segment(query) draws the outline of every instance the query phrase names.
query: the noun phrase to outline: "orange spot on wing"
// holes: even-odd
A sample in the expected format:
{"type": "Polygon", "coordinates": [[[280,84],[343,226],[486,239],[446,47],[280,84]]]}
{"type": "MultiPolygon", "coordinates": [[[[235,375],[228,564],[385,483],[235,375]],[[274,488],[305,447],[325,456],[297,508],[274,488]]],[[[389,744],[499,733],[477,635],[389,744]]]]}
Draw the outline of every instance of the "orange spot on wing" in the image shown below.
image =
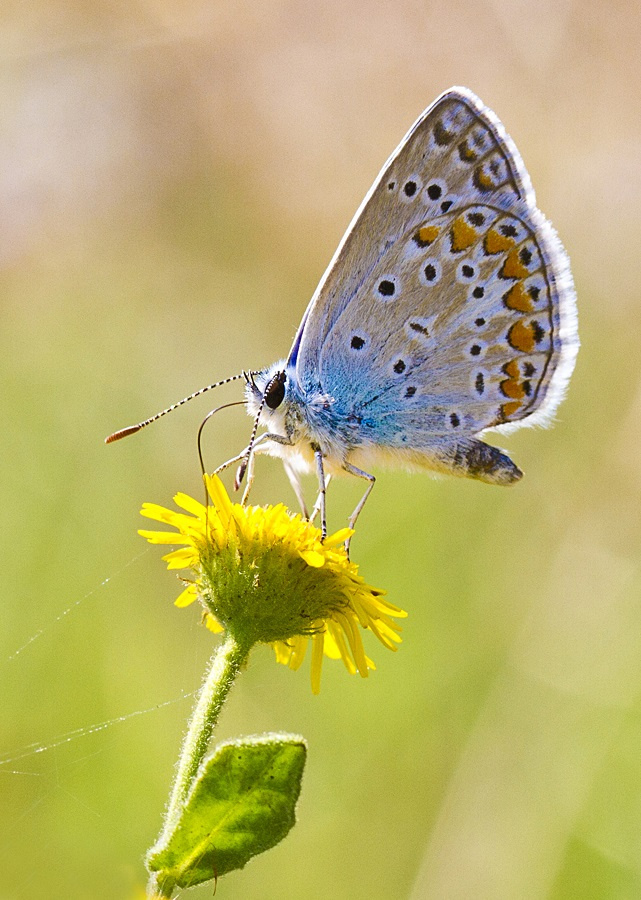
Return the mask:
{"type": "Polygon", "coordinates": [[[452,226],[450,234],[451,238],[451,248],[453,252],[460,252],[470,247],[477,239],[477,231],[463,219],[459,217],[455,221],[452,226]]]}
{"type": "Polygon", "coordinates": [[[514,400],[519,400],[523,399],[525,395],[525,391],[522,385],[516,379],[506,379],[500,383],[500,389],[505,396],[514,400]]]}
{"type": "Polygon", "coordinates": [[[503,300],[506,307],[513,310],[525,313],[529,313],[534,311],[534,306],[531,297],[525,290],[521,281],[516,282],[507,293],[503,295],[503,300]]]}
{"type": "Polygon", "coordinates": [[[459,145],[459,153],[460,157],[463,161],[472,162],[477,159],[477,153],[469,146],[469,142],[466,140],[459,145]]]}
{"type": "Polygon", "coordinates": [[[490,229],[487,233],[484,240],[484,249],[486,254],[494,255],[508,250],[514,247],[515,242],[513,238],[502,235],[494,229],[490,229]]]}
{"type": "Polygon", "coordinates": [[[511,378],[518,378],[520,375],[520,369],[517,360],[512,360],[503,366],[503,372],[511,378]]]}
{"type": "Polygon", "coordinates": [[[520,320],[510,327],[507,334],[507,339],[509,343],[513,348],[526,353],[530,353],[534,350],[535,344],[535,334],[532,324],[527,324],[520,320]]]}
{"type": "Polygon", "coordinates": [[[492,177],[479,166],[476,170],[475,175],[475,184],[482,190],[489,190],[495,187],[492,177]]]}
{"type": "Polygon", "coordinates": [[[530,271],[523,265],[519,258],[517,250],[513,249],[508,255],[499,273],[500,278],[520,279],[528,276],[530,271]]]}
{"type": "Polygon", "coordinates": [[[424,226],[419,229],[417,233],[418,242],[423,246],[428,246],[434,242],[438,236],[440,230],[438,226],[431,225],[433,226],[424,226]]]}
{"type": "Polygon", "coordinates": [[[517,412],[521,405],[521,403],[517,401],[511,401],[511,402],[503,404],[500,409],[501,414],[504,419],[507,419],[512,416],[517,412]]]}

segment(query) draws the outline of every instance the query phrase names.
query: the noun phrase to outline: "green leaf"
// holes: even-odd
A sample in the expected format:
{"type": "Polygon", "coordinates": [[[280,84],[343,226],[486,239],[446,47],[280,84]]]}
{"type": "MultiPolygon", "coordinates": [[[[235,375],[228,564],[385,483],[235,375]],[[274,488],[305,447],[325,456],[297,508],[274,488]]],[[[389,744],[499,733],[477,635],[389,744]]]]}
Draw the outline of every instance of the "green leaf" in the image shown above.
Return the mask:
{"type": "Polygon", "coordinates": [[[178,821],[170,834],[164,836],[148,855],[147,864],[149,871],[158,873],[158,883],[170,886],[189,887],[241,868],[254,856],[272,847],[285,837],[295,822],[295,806],[300,792],[301,780],[306,757],[306,745],[303,737],[286,734],[267,734],[257,737],[223,743],[202,764],[178,821]]]}

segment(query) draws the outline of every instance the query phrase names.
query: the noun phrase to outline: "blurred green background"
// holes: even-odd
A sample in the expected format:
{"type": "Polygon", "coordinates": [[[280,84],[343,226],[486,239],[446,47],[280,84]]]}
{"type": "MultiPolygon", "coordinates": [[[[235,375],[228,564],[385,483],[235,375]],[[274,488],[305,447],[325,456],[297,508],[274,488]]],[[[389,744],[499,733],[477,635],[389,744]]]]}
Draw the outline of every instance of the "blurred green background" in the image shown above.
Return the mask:
{"type": "MultiPolygon", "coordinates": [[[[211,405],[239,396],[233,386],[120,444],[104,447],[103,436],[243,367],[260,367],[286,354],[302,313],[351,216],[383,163],[420,111],[451,84],[466,84],[498,113],[523,154],[542,208],[556,226],[571,257],[578,295],[582,348],[568,397],[552,431],[527,430],[500,440],[527,475],[514,489],[382,472],[352,547],[364,575],[410,612],[397,655],[368,642],[379,669],[367,680],[349,677],[339,664],[325,663],[321,697],[311,697],[308,666],[296,674],[276,665],[268,649],[257,650],[220,723],[221,738],[279,728],[305,734],[311,746],[296,828],[282,844],[217,885],[220,898],[368,898],[617,899],[641,897],[641,598],[639,589],[641,393],[639,327],[641,13],[637,2],[489,0],[485,2],[222,2],[154,0],[138,3],[36,1],[4,4],[0,17],[0,190],[2,542],[3,546],[0,898],[130,898],[145,879],[141,856],[156,836],[191,699],[177,702],[64,743],[67,732],[157,706],[197,688],[213,644],[194,611],[171,606],[180,585],[136,534],[142,500],[168,504],[176,489],[201,495],[195,441],[197,426],[211,405]]],[[[239,410],[220,413],[206,435],[206,456],[212,466],[244,446],[250,422],[239,410]]],[[[277,461],[260,459],[254,501],[295,501],[277,461]]],[[[362,487],[347,480],[330,489],[330,528],[340,528],[362,487]]],[[[211,884],[191,896],[211,897],[211,884]]]]}

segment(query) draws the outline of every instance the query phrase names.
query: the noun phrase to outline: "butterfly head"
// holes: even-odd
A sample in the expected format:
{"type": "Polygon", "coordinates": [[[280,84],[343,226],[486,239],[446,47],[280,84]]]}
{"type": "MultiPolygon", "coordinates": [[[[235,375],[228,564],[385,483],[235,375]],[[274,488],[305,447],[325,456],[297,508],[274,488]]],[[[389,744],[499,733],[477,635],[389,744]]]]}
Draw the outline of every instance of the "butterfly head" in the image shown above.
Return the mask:
{"type": "Polygon", "coordinates": [[[252,416],[258,416],[273,424],[281,420],[283,411],[281,408],[287,392],[287,383],[286,366],[284,361],[280,361],[265,369],[258,372],[249,373],[246,377],[247,382],[245,392],[248,413],[252,416]]]}

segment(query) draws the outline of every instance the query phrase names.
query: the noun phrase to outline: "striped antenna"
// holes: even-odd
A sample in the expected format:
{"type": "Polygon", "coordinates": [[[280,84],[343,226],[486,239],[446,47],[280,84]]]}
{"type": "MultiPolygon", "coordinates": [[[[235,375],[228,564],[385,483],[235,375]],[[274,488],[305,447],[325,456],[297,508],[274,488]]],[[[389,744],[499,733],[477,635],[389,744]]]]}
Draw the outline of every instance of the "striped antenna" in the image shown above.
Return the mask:
{"type": "Polygon", "coordinates": [[[241,461],[237,470],[234,482],[234,490],[238,491],[241,485],[245,475],[253,449],[261,414],[265,404],[265,394],[263,394],[258,409],[255,419],[246,455],[241,461]]]}
{"type": "Polygon", "coordinates": [[[242,373],[232,376],[213,384],[209,385],[198,390],[174,404],[149,418],[135,425],[129,426],[111,434],[105,439],[105,443],[109,444],[135,433],[170,412],[210,390],[215,388],[243,378],[248,381],[252,373],[242,373]]]}
{"type": "MultiPolygon", "coordinates": [[[[236,473],[233,490],[237,491],[242,483],[251,458],[262,412],[266,404],[271,409],[277,408],[283,400],[286,375],[285,371],[278,371],[270,380],[265,387],[254,422],[246,455],[241,461],[236,473]]],[[[253,375],[257,373],[250,373],[251,381],[254,386],[253,375]]]]}

